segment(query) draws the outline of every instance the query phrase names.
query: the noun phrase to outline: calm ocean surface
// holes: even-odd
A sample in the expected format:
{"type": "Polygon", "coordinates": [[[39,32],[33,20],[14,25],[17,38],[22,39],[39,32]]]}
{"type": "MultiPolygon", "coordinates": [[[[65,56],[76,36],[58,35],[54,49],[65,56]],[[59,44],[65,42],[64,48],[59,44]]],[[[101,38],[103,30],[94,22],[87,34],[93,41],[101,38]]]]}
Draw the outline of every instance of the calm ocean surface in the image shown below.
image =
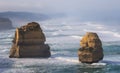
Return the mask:
{"type": "Polygon", "coordinates": [[[67,21],[63,22],[65,21],[50,20],[52,21],[48,21],[40,22],[41,26],[46,36],[46,43],[50,45],[51,49],[51,53],[52,55],[51,57],[47,59],[42,58],[9,58],[9,53],[12,43],[13,42],[11,42],[14,36],[15,29],[0,31],[0,73],[120,73],[120,31],[118,30],[120,27],[120,26],[116,25],[109,25],[93,23],[87,22],[88,23],[72,22],[68,23],[67,21]],[[104,50],[104,59],[98,63],[88,64],[83,64],[78,61],[77,51],[80,46],[79,44],[80,40],[82,37],[86,32],[94,32],[98,33],[99,36],[102,41],[104,50]]]}

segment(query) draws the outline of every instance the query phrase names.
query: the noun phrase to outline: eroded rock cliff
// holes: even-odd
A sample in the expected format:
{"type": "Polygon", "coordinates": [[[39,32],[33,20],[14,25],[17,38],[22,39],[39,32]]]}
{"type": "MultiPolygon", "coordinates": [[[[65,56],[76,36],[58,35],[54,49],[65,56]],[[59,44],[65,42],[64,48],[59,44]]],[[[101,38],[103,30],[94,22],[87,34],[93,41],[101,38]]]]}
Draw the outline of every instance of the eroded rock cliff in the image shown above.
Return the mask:
{"type": "Polygon", "coordinates": [[[32,23],[29,23],[26,25],[16,29],[15,34],[15,36],[13,40],[13,44],[11,49],[10,52],[10,56],[9,56],[10,58],[15,57],[19,58],[20,57],[49,57],[51,56],[50,49],[49,45],[47,44],[45,44],[46,39],[44,34],[42,30],[43,29],[41,29],[39,24],[35,22],[30,22],[32,23]]]}
{"type": "Polygon", "coordinates": [[[103,59],[103,55],[104,57],[103,52],[102,43],[97,34],[92,32],[86,32],[88,33],[84,36],[83,37],[81,41],[80,40],[80,45],[81,47],[78,51],[79,61],[85,63],[92,63],[97,62],[103,59]]]}

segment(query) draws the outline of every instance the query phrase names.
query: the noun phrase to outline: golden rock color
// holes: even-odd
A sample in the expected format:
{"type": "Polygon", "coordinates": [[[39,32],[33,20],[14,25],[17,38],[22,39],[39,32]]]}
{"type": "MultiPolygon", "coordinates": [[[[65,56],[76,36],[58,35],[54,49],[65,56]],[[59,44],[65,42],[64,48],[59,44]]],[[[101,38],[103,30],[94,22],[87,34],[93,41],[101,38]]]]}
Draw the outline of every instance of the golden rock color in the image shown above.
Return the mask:
{"type": "Polygon", "coordinates": [[[85,34],[80,42],[80,46],[82,47],[78,50],[79,61],[85,63],[92,63],[97,62],[103,59],[103,55],[104,57],[103,52],[102,43],[97,34],[92,32],[87,32],[86,35],[85,34]]]}

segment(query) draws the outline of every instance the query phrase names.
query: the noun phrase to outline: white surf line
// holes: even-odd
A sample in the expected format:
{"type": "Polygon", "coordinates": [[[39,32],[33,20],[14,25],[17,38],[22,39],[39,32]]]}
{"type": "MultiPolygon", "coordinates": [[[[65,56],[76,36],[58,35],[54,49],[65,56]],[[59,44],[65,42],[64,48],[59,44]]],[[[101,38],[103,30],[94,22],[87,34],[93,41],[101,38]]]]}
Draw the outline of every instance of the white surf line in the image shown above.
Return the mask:
{"type": "Polygon", "coordinates": [[[68,58],[58,57],[56,58],[54,59],[56,59],[68,62],[79,63],[79,61],[75,59],[70,58],[72,59],[68,58]]]}

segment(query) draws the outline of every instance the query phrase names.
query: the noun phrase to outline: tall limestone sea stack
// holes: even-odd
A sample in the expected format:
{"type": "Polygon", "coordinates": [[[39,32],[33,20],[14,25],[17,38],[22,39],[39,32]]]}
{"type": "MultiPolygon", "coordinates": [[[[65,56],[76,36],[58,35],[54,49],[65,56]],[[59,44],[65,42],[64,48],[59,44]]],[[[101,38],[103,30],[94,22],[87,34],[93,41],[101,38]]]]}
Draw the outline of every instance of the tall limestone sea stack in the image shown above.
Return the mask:
{"type": "Polygon", "coordinates": [[[8,57],[13,58],[18,58],[33,57],[39,57],[46,58],[51,56],[50,49],[49,45],[47,44],[45,44],[46,39],[44,34],[39,24],[35,22],[30,22],[32,23],[29,23],[26,25],[16,29],[15,34],[15,36],[13,40],[13,44],[11,49],[10,52],[10,56],[8,57]]]}
{"type": "Polygon", "coordinates": [[[79,61],[83,63],[94,63],[99,61],[102,60],[104,55],[103,54],[102,42],[101,41],[96,33],[90,32],[86,32],[88,33],[84,36],[83,37],[81,41],[80,40],[80,45],[81,47],[78,51],[79,61]]]}

